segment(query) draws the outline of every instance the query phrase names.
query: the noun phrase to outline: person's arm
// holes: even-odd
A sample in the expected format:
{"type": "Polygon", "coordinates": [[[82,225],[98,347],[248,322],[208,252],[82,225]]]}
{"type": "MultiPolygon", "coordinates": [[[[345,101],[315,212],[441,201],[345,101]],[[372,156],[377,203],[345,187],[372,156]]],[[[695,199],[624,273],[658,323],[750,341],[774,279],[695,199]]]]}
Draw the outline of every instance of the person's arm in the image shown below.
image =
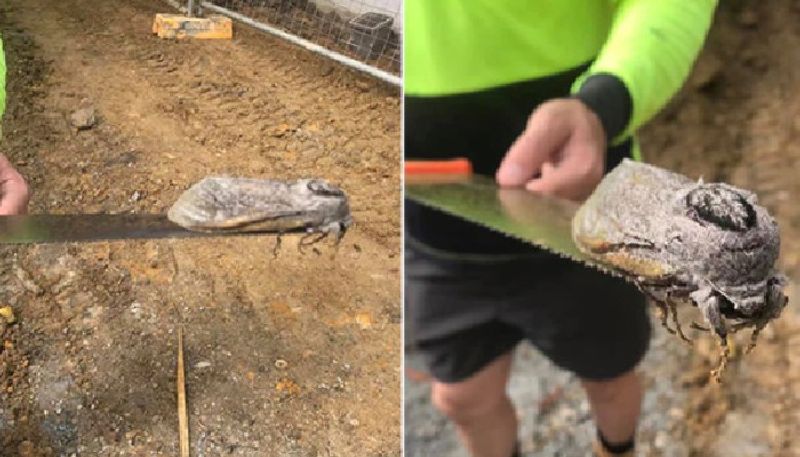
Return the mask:
{"type": "Polygon", "coordinates": [[[711,23],[716,4],[716,0],[619,0],[609,36],[597,59],[573,86],[573,98],[555,99],[543,104],[533,112],[524,131],[510,148],[497,171],[496,178],[501,186],[525,186],[528,190],[580,201],[587,197],[601,180],[605,169],[606,147],[626,138],[657,113],[682,86],[703,44],[711,23]]]}
{"type": "Polygon", "coordinates": [[[609,36],[598,57],[585,74],[580,77],[573,86],[573,93],[597,114],[606,131],[609,143],[614,143],[629,136],[658,113],[679,90],[687,78],[707,36],[717,4],[717,0],[619,0],[609,36]]]}
{"type": "Polygon", "coordinates": [[[15,170],[6,157],[0,154],[0,216],[19,214],[23,214],[27,212],[27,206],[29,199],[29,189],[23,177],[15,170]]]}
{"type": "MultiPolygon", "coordinates": [[[[6,158],[3,154],[0,153],[0,216],[16,214],[22,214],[26,212],[29,199],[29,189],[24,179],[6,158]]],[[[5,88],[6,70],[2,40],[0,40],[0,120],[1,122],[5,110],[6,94],[5,88]]],[[[2,138],[2,126],[0,123],[0,145],[2,138]]]]}

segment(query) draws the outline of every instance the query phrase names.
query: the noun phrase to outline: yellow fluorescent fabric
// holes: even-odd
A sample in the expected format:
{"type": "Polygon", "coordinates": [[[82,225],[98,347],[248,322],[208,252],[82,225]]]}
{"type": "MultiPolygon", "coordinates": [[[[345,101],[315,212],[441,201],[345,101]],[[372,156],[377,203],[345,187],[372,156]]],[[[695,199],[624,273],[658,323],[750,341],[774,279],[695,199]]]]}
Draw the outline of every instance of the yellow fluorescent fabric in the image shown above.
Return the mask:
{"type": "Polygon", "coordinates": [[[442,95],[469,92],[549,75],[584,64],[597,55],[609,32],[613,17],[612,1],[562,0],[529,1],[521,0],[405,0],[404,5],[404,91],[410,95],[442,95]]]}
{"type": "Polygon", "coordinates": [[[633,100],[633,112],[627,128],[619,135],[618,139],[629,136],[658,112],[680,88],[688,76],[694,62],[702,47],[711,24],[717,0],[619,0],[609,37],[596,60],[585,75],[576,81],[572,91],[577,92],[585,78],[595,73],[610,73],[621,79],[627,88],[633,100]]]}
{"type": "Polygon", "coordinates": [[[628,137],[660,110],[683,84],[704,42],[717,4],[714,0],[405,0],[404,89],[408,96],[439,96],[473,92],[551,75],[593,62],[588,71],[574,82],[573,92],[577,92],[587,77],[599,73],[607,73],[617,77],[624,83],[632,98],[632,114],[628,125],[615,141],[628,137]]]}

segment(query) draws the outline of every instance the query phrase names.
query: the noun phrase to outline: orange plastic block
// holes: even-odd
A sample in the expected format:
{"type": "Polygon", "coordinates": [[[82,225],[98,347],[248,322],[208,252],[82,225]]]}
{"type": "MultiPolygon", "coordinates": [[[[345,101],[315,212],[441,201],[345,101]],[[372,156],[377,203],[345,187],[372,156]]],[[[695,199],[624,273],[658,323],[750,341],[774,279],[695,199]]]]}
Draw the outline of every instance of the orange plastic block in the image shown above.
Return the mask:
{"type": "Polygon", "coordinates": [[[204,18],[194,17],[190,17],[174,14],[156,14],[153,25],[152,32],[161,38],[172,39],[183,39],[187,38],[200,39],[232,39],[232,22],[230,18],[219,15],[212,15],[204,18]]]}

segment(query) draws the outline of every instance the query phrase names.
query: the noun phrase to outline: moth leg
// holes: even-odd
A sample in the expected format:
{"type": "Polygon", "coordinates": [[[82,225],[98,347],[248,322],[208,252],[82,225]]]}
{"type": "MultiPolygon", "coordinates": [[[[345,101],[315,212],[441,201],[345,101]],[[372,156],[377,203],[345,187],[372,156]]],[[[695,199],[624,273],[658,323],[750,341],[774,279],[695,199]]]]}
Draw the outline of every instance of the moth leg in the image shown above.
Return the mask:
{"type": "Polygon", "coordinates": [[[722,337],[719,341],[721,348],[720,360],[716,369],[712,370],[711,374],[717,383],[722,383],[721,379],[722,375],[727,367],[728,362],[730,355],[730,349],[727,343],[727,339],[722,337]]]}
{"type": "Polygon", "coordinates": [[[694,321],[690,324],[690,328],[697,330],[706,332],[710,332],[712,330],[708,327],[702,325],[695,321],[694,321]]]}
{"type": "Polygon", "coordinates": [[[691,297],[695,302],[703,314],[705,319],[717,336],[721,349],[720,360],[716,369],[712,370],[712,375],[716,382],[720,383],[722,375],[727,366],[730,355],[730,350],[727,339],[728,333],[728,329],[719,308],[720,299],[710,288],[702,288],[692,293],[691,297]]]}
{"type": "Polygon", "coordinates": [[[683,331],[677,315],[677,306],[674,301],[669,301],[667,305],[670,311],[671,316],[677,332],[681,339],[690,344],[691,344],[691,340],[687,337],[685,335],[683,331]]]}
{"type": "Polygon", "coordinates": [[[313,232],[307,234],[302,237],[298,243],[298,250],[303,253],[303,248],[309,246],[316,244],[324,239],[328,236],[328,232],[324,232],[318,233],[313,232]]]}
{"type": "Polygon", "coordinates": [[[745,351],[745,354],[749,354],[756,346],[758,337],[761,331],[765,328],[767,322],[766,320],[757,324],[756,324],[754,329],[751,335],[750,341],[745,351]]]}
{"type": "Polygon", "coordinates": [[[668,319],[669,315],[668,310],[669,308],[665,301],[661,297],[657,297],[655,293],[648,289],[643,287],[639,287],[640,291],[648,298],[649,298],[652,303],[657,306],[659,315],[660,322],[662,326],[665,330],[671,334],[676,334],[675,330],[674,330],[669,326],[668,319]]]}
{"type": "Polygon", "coordinates": [[[667,330],[671,334],[677,334],[669,325],[668,320],[669,316],[668,309],[666,303],[652,299],[651,299],[658,309],[659,316],[660,322],[663,328],[667,330]]]}
{"type": "Polygon", "coordinates": [[[695,299],[696,303],[703,315],[706,321],[722,341],[726,341],[728,333],[728,329],[719,308],[719,298],[711,292],[699,291],[692,294],[692,298],[695,299]]]}
{"type": "Polygon", "coordinates": [[[783,309],[787,304],[788,298],[783,294],[782,287],[785,281],[784,277],[777,277],[770,281],[767,297],[767,311],[762,318],[751,325],[755,327],[751,335],[750,342],[745,352],[748,354],[755,348],[759,334],[770,320],[778,317],[781,313],[783,309]]]}
{"type": "Polygon", "coordinates": [[[334,223],[330,228],[329,232],[334,235],[334,245],[338,248],[341,242],[344,237],[347,230],[347,226],[343,224],[339,223],[334,223]]]}

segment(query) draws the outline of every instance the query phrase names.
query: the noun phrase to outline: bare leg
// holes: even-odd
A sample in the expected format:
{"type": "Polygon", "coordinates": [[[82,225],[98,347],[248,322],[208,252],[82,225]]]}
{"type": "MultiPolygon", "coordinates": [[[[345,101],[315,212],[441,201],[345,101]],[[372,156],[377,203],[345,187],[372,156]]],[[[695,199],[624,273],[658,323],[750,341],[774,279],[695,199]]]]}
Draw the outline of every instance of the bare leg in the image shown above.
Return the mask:
{"type": "Polygon", "coordinates": [[[509,457],[513,453],[517,437],[517,421],[513,406],[506,392],[506,387],[511,367],[511,354],[502,356],[465,381],[454,383],[434,382],[432,386],[432,398],[434,405],[454,422],[463,443],[473,457],[509,457]]]}
{"type": "Polygon", "coordinates": [[[616,378],[603,381],[581,380],[589,399],[596,425],[607,441],[614,443],[623,443],[633,439],[639,417],[643,395],[643,389],[639,375],[634,369],[616,378]]]}

